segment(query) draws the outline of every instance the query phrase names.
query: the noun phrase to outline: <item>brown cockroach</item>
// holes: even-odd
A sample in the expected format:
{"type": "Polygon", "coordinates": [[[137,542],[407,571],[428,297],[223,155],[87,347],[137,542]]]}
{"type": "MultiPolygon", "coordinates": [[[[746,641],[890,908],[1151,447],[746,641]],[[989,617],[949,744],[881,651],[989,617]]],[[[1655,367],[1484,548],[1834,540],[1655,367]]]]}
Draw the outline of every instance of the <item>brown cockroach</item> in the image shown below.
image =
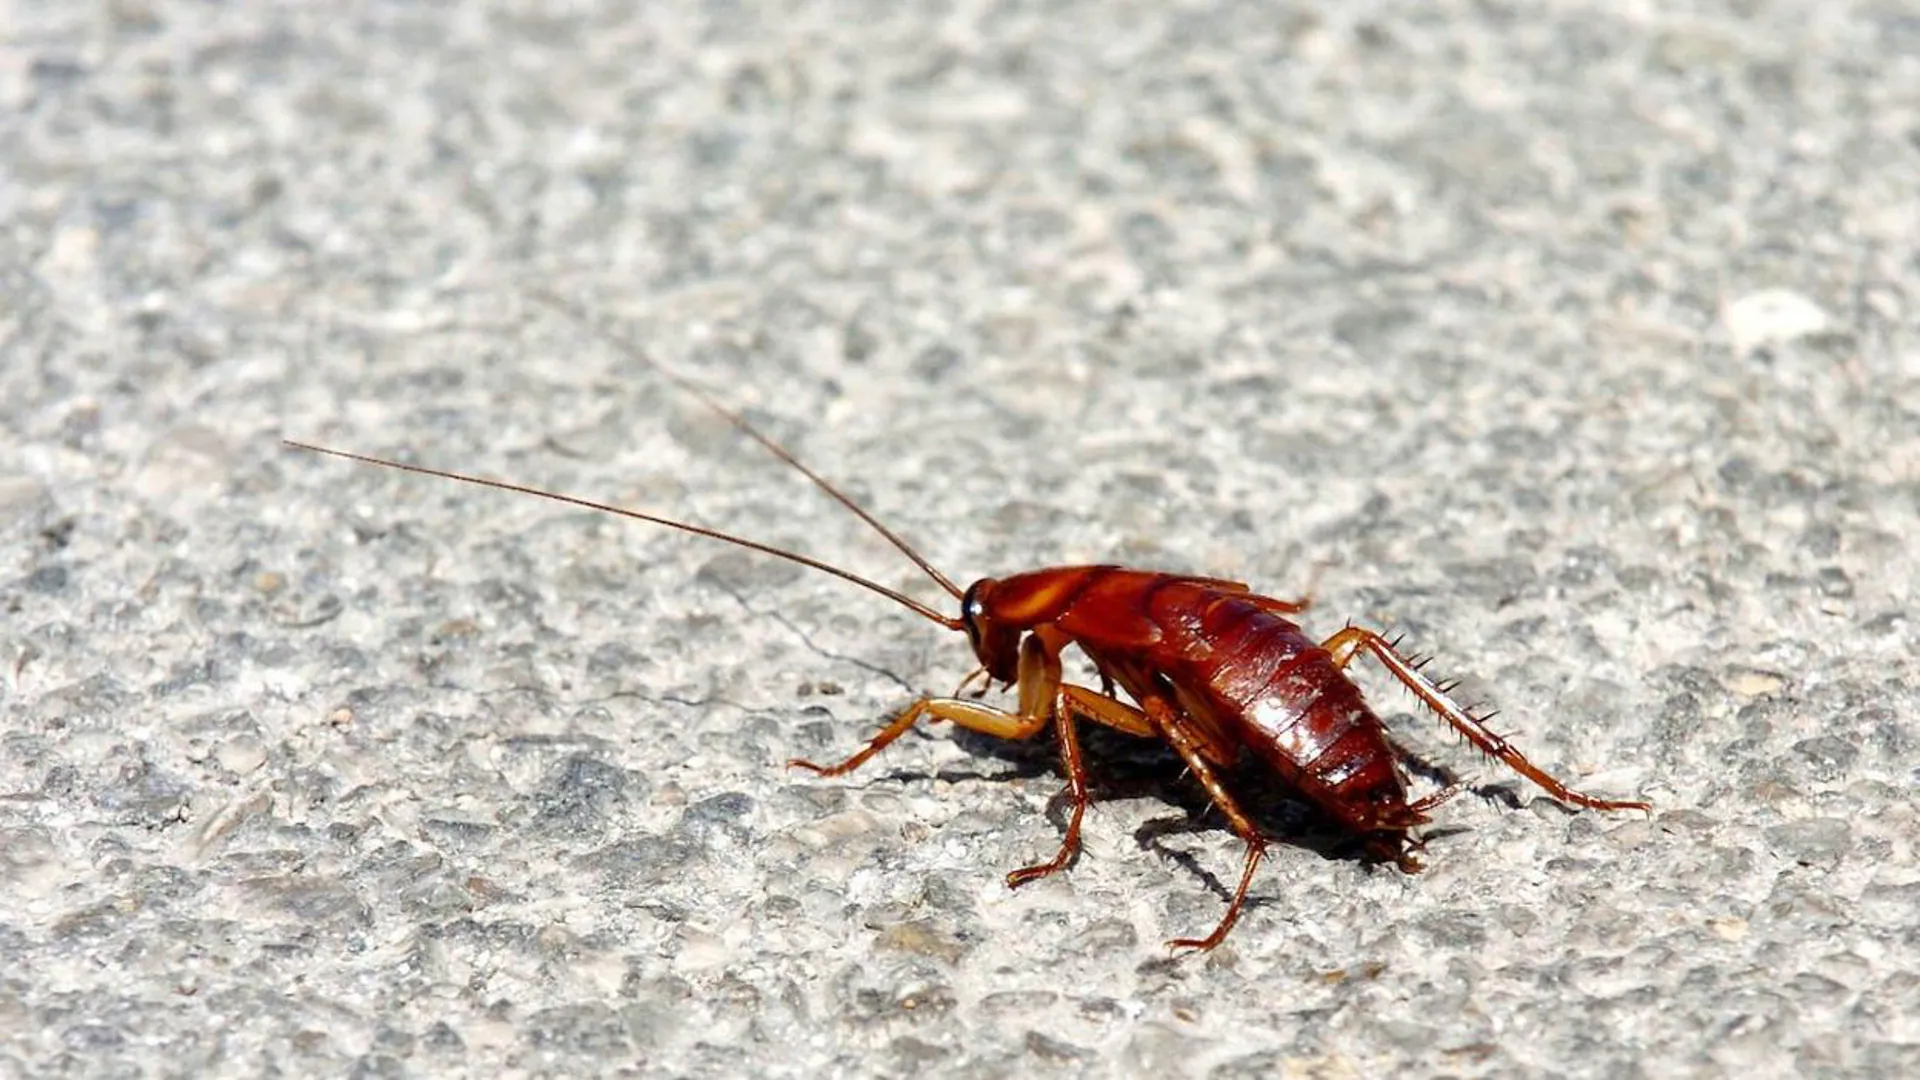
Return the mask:
{"type": "Polygon", "coordinates": [[[1060,847],[1049,861],[1009,872],[1007,886],[1018,887],[1066,868],[1079,851],[1082,820],[1091,798],[1076,725],[1084,720],[1171,745],[1246,847],[1240,881],[1221,920],[1207,937],[1174,939],[1171,947],[1212,950],[1234,926],[1268,842],[1222,783],[1221,771],[1248,753],[1269,769],[1281,785],[1363,839],[1368,851],[1412,874],[1420,869],[1411,830],[1429,821],[1428,812],[1460,791],[1458,783],[1410,801],[1398,749],[1345,671],[1357,654],[1367,653],[1462,737],[1566,804],[1600,810],[1651,810],[1645,801],[1609,800],[1578,792],[1537,767],[1466,707],[1381,634],[1352,625],[1317,643],[1289,618],[1308,609],[1311,599],[1285,600],[1259,595],[1238,581],[1102,565],[1053,567],[976,581],[963,590],[869,512],[732,410],[566,300],[541,292],[536,298],[574,317],[617,350],[669,378],[876,530],[960,604],[952,618],[901,592],[811,557],[694,524],[513,483],[287,441],[292,448],[529,495],[644,521],[771,555],[853,582],[967,638],[980,665],[960,689],[982,676],[1018,691],[1018,707],[1009,712],[968,697],[923,697],[906,708],[856,753],[832,766],[794,758],[788,765],[832,777],[852,772],[922,720],[945,721],[994,737],[1024,741],[1052,728],[1057,738],[1071,809],[1060,847]],[[1101,678],[1100,690],[1064,681],[1061,653],[1076,645],[1101,678]],[[1114,697],[1114,686],[1124,689],[1132,703],[1114,697]]]}

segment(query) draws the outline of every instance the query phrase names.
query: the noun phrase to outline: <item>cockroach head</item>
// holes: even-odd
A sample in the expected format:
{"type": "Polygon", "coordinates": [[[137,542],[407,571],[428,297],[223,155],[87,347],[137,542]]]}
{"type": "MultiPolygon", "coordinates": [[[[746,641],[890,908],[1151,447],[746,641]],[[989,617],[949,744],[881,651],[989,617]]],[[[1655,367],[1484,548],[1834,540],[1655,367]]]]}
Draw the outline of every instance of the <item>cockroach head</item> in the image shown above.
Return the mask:
{"type": "Polygon", "coordinates": [[[1011,684],[1018,678],[1020,630],[1000,624],[992,613],[991,594],[997,583],[994,579],[979,579],[966,589],[961,602],[961,622],[979,662],[993,680],[1011,684]]]}

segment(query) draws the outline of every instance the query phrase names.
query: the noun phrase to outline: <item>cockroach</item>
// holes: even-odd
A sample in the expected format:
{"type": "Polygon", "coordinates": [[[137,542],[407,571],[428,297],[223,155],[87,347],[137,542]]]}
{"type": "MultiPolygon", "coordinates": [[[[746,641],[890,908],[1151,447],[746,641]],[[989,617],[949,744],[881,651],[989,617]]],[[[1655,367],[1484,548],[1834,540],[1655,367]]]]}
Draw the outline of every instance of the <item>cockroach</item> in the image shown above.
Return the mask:
{"type": "Polygon", "coordinates": [[[688,522],[504,481],[288,441],[290,448],[513,492],[659,525],[783,559],[858,585],[967,638],[979,666],[950,697],[924,696],[908,706],[854,754],[832,765],[794,758],[788,764],[829,778],[853,772],[921,721],[946,721],[995,738],[1026,741],[1052,728],[1058,744],[1071,814],[1053,858],[1006,874],[1008,887],[1019,887],[1068,868],[1080,850],[1083,816],[1092,799],[1077,726],[1083,721],[1170,745],[1246,847],[1239,882],[1220,921],[1206,937],[1173,939],[1172,949],[1212,950],[1234,927],[1268,843],[1221,780],[1222,771],[1248,754],[1267,768],[1279,785],[1361,839],[1367,852],[1411,874],[1421,869],[1412,830],[1430,821],[1429,812],[1458,793],[1459,783],[1410,800],[1400,752],[1346,671],[1356,656],[1367,653],[1432,712],[1490,758],[1499,760],[1563,804],[1598,810],[1651,810],[1645,801],[1606,799],[1576,791],[1538,767],[1486,724],[1492,713],[1479,714],[1453,700],[1453,683],[1433,681],[1392,639],[1352,624],[1318,643],[1290,618],[1309,609],[1311,598],[1285,600],[1254,593],[1245,582],[1109,565],[1059,566],[976,580],[964,590],[866,509],[731,409],[568,300],[543,292],[535,298],[567,314],[615,349],[675,383],[866,523],[959,603],[958,616],[948,616],[910,596],[813,557],[688,522]],[[1017,708],[1004,710],[959,693],[981,676],[1017,692],[1017,708]],[[1100,678],[1100,690],[1065,681],[1061,653],[1076,645],[1100,678]]]}

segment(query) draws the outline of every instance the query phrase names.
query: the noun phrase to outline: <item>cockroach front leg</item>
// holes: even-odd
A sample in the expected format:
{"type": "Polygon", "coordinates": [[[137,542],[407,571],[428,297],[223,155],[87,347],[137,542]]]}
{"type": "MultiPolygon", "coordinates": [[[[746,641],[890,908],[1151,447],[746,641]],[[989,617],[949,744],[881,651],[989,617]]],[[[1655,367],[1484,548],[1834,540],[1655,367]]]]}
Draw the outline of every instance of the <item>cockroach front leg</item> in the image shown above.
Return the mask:
{"type": "Polygon", "coordinates": [[[1360,627],[1348,627],[1329,638],[1323,645],[1341,668],[1345,668],[1358,650],[1366,649],[1399,681],[1432,710],[1486,754],[1497,759],[1541,787],[1552,797],[1564,803],[1600,810],[1650,810],[1649,802],[1634,800],[1608,800],[1576,791],[1531,763],[1524,755],[1485,725],[1484,720],[1458,705],[1448,694],[1449,687],[1434,683],[1411,661],[1397,652],[1391,643],[1376,632],[1360,627]]]}
{"type": "Polygon", "coordinates": [[[1056,700],[1061,683],[1058,646],[1033,633],[1022,643],[1016,680],[1020,688],[1019,712],[1012,713],[955,696],[945,698],[925,697],[916,702],[883,729],[858,752],[836,765],[824,767],[806,760],[790,759],[788,766],[807,769],[823,776],[839,776],[855,770],[913,727],[923,716],[946,721],[997,738],[1022,741],[1038,734],[1056,714],[1056,700]]]}
{"type": "Polygon", "coordinates": [[[1153,727],[1144,715],[1122,703],[1079,686],[1062,683],[1057,643],[1036,633],[1023,641],[1017,680],[1020,691],[1019,712],[1009,712],[960,698],[923,698],[903,712],[854,755],[830,767],[799,759],[789,760],[789,766],[808,769],[822,776],[839,776],[855,770],[901,736],[923,717],[945,721],[997,738],[1024,740],[1036,736],[1051,720],[1056,727],[1071,808],[1067,829],[1056,855],[1046,863],[1016,869],[1007,875],[1007,885],[1013,889],[1066,868],[1078,852],[1084,813],[1091,800],[1076,728],[1076,718],[1086,718],[1138,735],[1152,735],[1153,727]]]}
{"type": "Polygon", "coordinates": [[[1046,726],[1048,716],[1029,716],[1012,713],[966,699],[925,697],[913,703],[875,736],[859,751],[837,764],[825,766],[803,759],[789,759],[788,767],[805,769],[825,777],[842,776],[858,768],[908,731],[921,719],[944,720],[990,736],[1013,740],[1023,740],[1033,737],[1046,726]]]}

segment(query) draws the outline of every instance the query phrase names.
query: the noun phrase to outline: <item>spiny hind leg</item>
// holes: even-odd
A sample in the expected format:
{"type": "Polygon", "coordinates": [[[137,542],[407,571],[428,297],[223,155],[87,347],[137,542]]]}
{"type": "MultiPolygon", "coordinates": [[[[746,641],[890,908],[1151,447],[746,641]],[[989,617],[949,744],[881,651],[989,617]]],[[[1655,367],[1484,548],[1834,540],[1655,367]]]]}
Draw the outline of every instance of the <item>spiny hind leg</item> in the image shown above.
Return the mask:
{"type": "Polygon", "coordinates": [[[1241,878],[1225,914],[1211,933],[1202,939],[1180,938],[1168,942],[1169,948],[1208,951],[1220,944],[1235,924],[1243,907],[1255,871],[1266,851],[1266,840],[1231,796],[1203,752],[1204,742],[1174,705],[1161,698],[1151,696],[1142,703],[1158,731],[1173,747],[1201,784],[1211,802],[1227,819],[1231,828],[1247,845],[1241,878]]]}
{"type": "Polygon", "coordinates": [[[1419,699],[1479,749],[1538,785],[1554,798],[1565,803],[1600,810],[1650,810],[1649,802],[1634,800],[1608,800],[1576,791],[1536,766],[1508,742],[1488,728],[1484,721],[1492,715],[1476,716],[1449,697],[1450,684],[1436,684],[1420,670],[1420,666],[1397,652],[1393,644],[1376,632],[1360,627],[1348,627],[1330,637],[1323,645],[1342,669],[1364,648],[1419,699]]]}

